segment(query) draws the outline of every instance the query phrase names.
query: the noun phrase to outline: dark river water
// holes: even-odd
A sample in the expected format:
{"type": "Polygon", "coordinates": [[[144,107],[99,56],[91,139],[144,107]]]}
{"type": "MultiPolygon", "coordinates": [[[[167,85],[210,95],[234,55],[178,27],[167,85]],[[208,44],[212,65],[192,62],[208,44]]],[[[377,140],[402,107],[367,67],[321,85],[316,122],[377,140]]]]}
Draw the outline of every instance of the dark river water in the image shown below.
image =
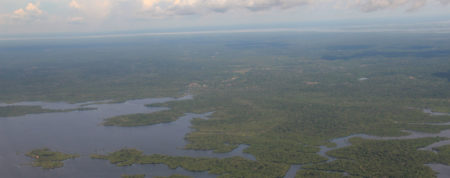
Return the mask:
{"type": "Polygon", "coordinates": [[[70,109],[83,107],[96,108],[95,110],[91,110],[51,113],[33,114],[15,117],[0,118],[0,173],[1,177],[91,177],[119,177],[123,174],[145,174],[149,177],[158,176],[167,176],[175,173],[197,177],[216,177],[203,172],[191,172],[180,169],[171,169],[164,165],[136,165],[125,167],[118,167],[104,160],[89,159],[89,155],[93,153],[104,153],[116,151],[122,148],[136,148],[148,154],[164,154],[176,156],[211,157],[221,158],[226,157],[239,156],[254,160],[254,156],[241,152],[248,146],[242,145],[229,153],[218,154],[210,151],[198,151],[181,149],[187,144],[183,137],[191,131],[190,122],[193,118],[205,118],[212,113],[197,114],[187,113],[176,121],[169,123],[138,127],[106,127],[101,125],[103,119],[115,116],[138,113],[149,113],[169,109],[161,107],[146,107],[145,104],[161,103],[176,100],[191,99],[191,95],[183,98],[166,98],[131,100],[123,103],[81,103],[77,104],[59,103],[29,102],[16,103],[15,105],[39,105],[49,109],[70,109]],[[63,152],[81,154],[80,158],[65,161],[64,167],[51,170],[45,170],[30,166],[30,159],[23,155],[31,150],[44,147],[63,152]]]}

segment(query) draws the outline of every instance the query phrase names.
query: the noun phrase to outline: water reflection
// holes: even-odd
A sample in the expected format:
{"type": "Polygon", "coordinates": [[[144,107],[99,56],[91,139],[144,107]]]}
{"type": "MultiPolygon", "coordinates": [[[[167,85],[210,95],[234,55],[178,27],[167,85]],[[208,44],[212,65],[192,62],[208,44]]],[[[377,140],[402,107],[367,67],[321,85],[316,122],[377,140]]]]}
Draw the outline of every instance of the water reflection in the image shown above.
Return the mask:
{"type": "Polygon", "coordinates": [[[194,118],[201,118],[206,119],[211,113],[197,114],[187,113],[174,122],[149,126],[133,127],[105,127],[101,125],[102,119],[120,115],[140,113],[149,113],[169,109],[162,107],[146,107],[145,105],[179,100],[192,99],[191,95],[183,98],[163,98],[132,100],[121,103],[96,102],[71,104],[65,103],[23,102],[14,105],[38,105],[50,109],[72,109],[86,106],[97,110],[88,110],[65,112],[34,114],[15,117],[0,118],[0,141],[2,145],[0,149],[0,175],[8,177],[117,177],[123,174],[140,174],[144,173],[148,176],[163,175],[167,176],[176,173],[198,177],[215,177],[206,173],[190,172],[180,169],[172,170],[163,165],[135,165],[127,167],[117,167],[103,160],[95,160],[88,158],[91,153],[104,153],[116,151],[122,148],[136,148],[147,154],[163,154],[175,156],[210,157],[222,158],[226,157],[239,156],[254,160],[254,156],[241,152],[248,146],[242,145],[231,152],[218,154],[211,151],[198,151],[181,149],[188,143],[184,138],[185,134],[191,132],[190,121],[194,118]],[[81,154],[81,158],[65,161],[65,167],[52,170],[44,170],[27,165],[31,161],[23,155],[30,150],[44,147],[63,152],[81,154]]]}

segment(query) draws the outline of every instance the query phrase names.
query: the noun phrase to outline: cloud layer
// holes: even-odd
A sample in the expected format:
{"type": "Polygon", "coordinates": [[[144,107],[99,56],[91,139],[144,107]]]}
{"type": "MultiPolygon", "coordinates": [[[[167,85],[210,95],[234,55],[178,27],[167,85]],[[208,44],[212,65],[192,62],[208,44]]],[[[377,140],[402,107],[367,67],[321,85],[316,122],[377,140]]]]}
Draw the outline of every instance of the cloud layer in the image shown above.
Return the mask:
{"type": "MultiPolygon", "coordinates": [[[[54,24],[67,24],[71,25],[86,24],[92,24],[97,25],[106,23],[119,25],[118,20],[126,23],[134,21],[145,21],[153,19],[160,20],[161,23],[167,23],[162,20],[179,19],[182,17],[206,17],[211,15],[218,16],[225,16],[229,15],[233,20],[241,16],[250,15],[257,16],[267,14],[276,15],[280,13],[285,13],[283,17],[290,18],[288,13],[297,13],[297,18],[300,11],[317,7],[323,8],[327,11],[339,10],[356,14],[373,14],[379,12],[389,12],[391,11],[407,13],[420,11],[424,7],[432,5],[441,7],[450,4],[450,0],[36,0],[9,0],[5,0],[11,2],[7,3],[10,7],[1,9],[7,5],[3,5],[0,1],[0,25],[31,24],[38,22],[49,25],[54,24]]],[[[301,14],[314,19],[314,10],[310,10],[311,14],[301,14]]],[[[328,12],[321,12],[325,14],[328,12]]]]}
{"type": "Polygon", "coordinates": [[[312,4],[315,0],[142,0],[141,3],[144,10],[149,11],[161,12],[170,15],[177,15],[193,14],[209,12],[217,12],[221,13],[236,9],[244,9],[252,11],[258,11],[267,10],[275,8],[279,8],[284,9],[305,5],[312,4]]]}
{"type": "MultiPolygon", "coordinates": [[[[405,7],[407,8],[407,11],[413,11],[423,7],[427,4],[427,3],[435,1],[433,0],[354,0],[352,3],[357,7],[364,12],[370,12],[387,9],[392,9],[396,8],[405,7]]],[[[447,5],[450,1],[450,0],[436,0],[443,5],[447,5]]]]}
{"type": "MultiPolygon", "coordinates": [[[[173,16],[198,14],[219,13],[224,13],[235,10],[243,10],[251,12],[263,11],[277,9],[286,9],[317,4],[328,4],[331,8],[335,3],[340,4],[351,10],[356,10],[364,12],[371,12],[389,9],[403,8],[407,11],[413,11],[425,6],[428,3],[439,3],[442,5],[446,5],[450,4],[450,0],[62,0],[56,2],[61,3],[65,3],[65,7],[72,9],[68,14],[72,16],[71,18],[84,16],[84,18],[98,18],[105,17],[111,14],[118,14],[115,12],[121,12],[120,15],[133,16],[137,15],[150,17],[173,16]]],[[[9,14],[10,18],[32,20],[45,13],[40,8],[40,3],[29,2],[25,7],[18,8],[9,14]]],[[[41,4],[49,2],[55,3],[54,0],[41,0],[41,4]]]]}

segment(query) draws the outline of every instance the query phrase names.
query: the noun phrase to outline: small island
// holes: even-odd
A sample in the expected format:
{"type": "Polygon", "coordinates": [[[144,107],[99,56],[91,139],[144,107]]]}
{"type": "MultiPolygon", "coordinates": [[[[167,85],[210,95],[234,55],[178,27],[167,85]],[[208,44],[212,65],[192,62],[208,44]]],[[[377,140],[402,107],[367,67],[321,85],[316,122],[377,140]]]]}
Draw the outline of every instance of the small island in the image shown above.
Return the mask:
{"type": "Polygon", "coordinates": [[[183,114],[178,112],[170,111],[172,110],[167,110],[165,111],[161,111],[152,113],[142,114],[143,113],[138,114],[134,114],[118,116],[106,119],[103,123],[104,126],[116,126],[127,127],[142,126],[158,124],[163,123],[167,123],[172,122],[178,119],[178,117],[182,116],[183,114]]]}
{"type": "Polygon", "coordinates": [[[191,176],[187,176],[178,174],[172,174],[174,175],[166,176],[157,176],[154,178],[193,178],[191,176]]]}
{"type": "Polygon", "coordinates": [[[20,116],[28,114],[35,114],[52,112],[56,112],[58,110],[45,109],[40,106],[17,106],[11,105],[13,106],[4,106],[0,107],[0,117],[13,117],[20,116]]]}
{"type": "Polygon", "coordinates": [[[145,178],[145,174],[141,174],[131,175],[127,175],[125,174],[120,177],[122,178],[145,178]]]}
{"type": "MultiPolygon", "coordinates": [[[[187,176],[179,174],[172,174],[174,175],[166,176],[156,176],[153,178],[192,178],[191,176],[187,176]]],[[[146,175],[144,174],[128,175],[125,174],[120,177],[122,178],[145,178],[146,175]]]]}
{"type": "MultiPolygon", "coordinates": [[[[172,156],[156,154],[146,155],[141,151],[136,149],[129,148],[127,149],[123,149],[104,155],[95,154],[90,156],[93,159],[104,159],[117,166],[130,166],[134,164],[163,164],[168,166],[169,168],[174,169],[180,167],[188,171],[199,172],[207,172],[210,174],[218,175],[218,177],[283,177],[289,168],[289,165],[281,163],[277,163],[261,161],[254,161],[239,157],[233,157],[220,159],[218,158],[196,157],[172,156]]],[[[178,175],[172,175],[173,177],[178,175]]]]}
{"type": "Polygon", "coordinates": [[[84,107],[77,108],[71,109],[46,109],[41,107],[43,106],[28,106],[16,105],[12,105],[10,106],[1,106],[0,109],[0,117],[14,117],[21,116],[29,114],[34,114],[49,113],[64,112],[81,111],[96,110],[96,108],[84,107]]]}
{"type": "Polygon", "coordinates": [[[41,167],[44,169],[53,169],[63,167],[64,165],[63,161],[70,159],[74,159],[80,156],[76,154],[67,154],[60,152],[53,151],[47,148],[42,148],[44,149],[37,149],[31,151],[31,152],[24,154],[27,156],[33,159],[32,166],[35,167],[41,167]]]}

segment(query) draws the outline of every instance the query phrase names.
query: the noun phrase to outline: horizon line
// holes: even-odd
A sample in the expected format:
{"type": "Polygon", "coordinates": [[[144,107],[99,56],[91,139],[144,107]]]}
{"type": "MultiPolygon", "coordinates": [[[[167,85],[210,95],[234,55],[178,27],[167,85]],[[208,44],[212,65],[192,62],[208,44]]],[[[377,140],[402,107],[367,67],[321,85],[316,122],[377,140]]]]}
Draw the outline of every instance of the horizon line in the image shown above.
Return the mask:
{"type": "Polygon", "coordinates": [[[90,35],[68,36],[42,37],[12,37],[0,38],[0,41],[15,41],[38,40],[53,40],[76,39],[90,39],[113,38],[131,37],[148,36],[165,36],[188,35],[215,34],[222,34],[245,33],[259,33],[282,32],[306,32],[329,33],[348,33],[352,32],[354,33],[385,32],[389,32],[420,33],[430,33],[441,34],[450,33],[450,27],[438,28],[412,29],[385,28],[384,29],[368,28],[354,27],[350,26],[346,28],[333,29],[319,28],[275,28],[255,29],[251,28],[249,29],[227,30],[205,30],[191,31],[169,32],[155,32],[133,33],[103,34],[105,35],[90,35]]]}

